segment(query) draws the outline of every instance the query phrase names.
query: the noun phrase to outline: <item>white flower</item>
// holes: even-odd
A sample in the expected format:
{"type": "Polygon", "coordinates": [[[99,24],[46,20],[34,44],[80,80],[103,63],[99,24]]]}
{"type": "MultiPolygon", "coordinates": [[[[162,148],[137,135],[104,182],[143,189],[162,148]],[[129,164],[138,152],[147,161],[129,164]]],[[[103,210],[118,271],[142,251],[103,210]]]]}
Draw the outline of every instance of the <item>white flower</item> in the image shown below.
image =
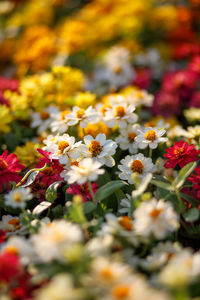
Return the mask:
{"type": "Polygon", "coordinates": [[[130,87],[130,92],[127,88],[128,91],[125,93],[127,100],[126,99],[127,103],[131,103],[136,106],[134,107],[141,107],[142,105],[150,107],[152,106],[154,98],[154,96],[150,94],[145,90],[140,90],[139,88],[133,87],[131,89],[130,87]]]}
{"type": "Polygon", "coordinates": [[[97,180],[98,176],[104,173],[104,170],[99,168],[102,166],[99,162],[95,161],[94,163],[93,159],[89,158],[83,158],[85,159],[81,160],[78,166],[73,165],[71,166],[71,170],[67,172],[68,178],[68,183],[70,184],[74,184],[72,183],[77,182],[78,184],[82,184],[88,181],[93,181],[97,180]]]}
{"type": "Polygon", "coordinates": [[[90,283],[95,283],[96,287],[105,288],[105,286],[107,287],[111,286],[116,283],[119,282],[131,274],[131,268],[127,265],[120,262],[115,261],[111,261],[107,258],[103,257],[96,257],[98,258],[94,259],[91,265],[90,275],[89,278],[87,278],[90,283]]]}
{"type": "Polygon", "coordinates": [[[19,231],[21,229],[22,225],[21,226],[19,218],[15,216],[16,217],[14,217],[10,215],[4,215],[3,214],[2,219],[0,222],[0,229],[8,233],[15,232],[19,231]]]}
{"type": "Polygon", "coordinates": [[[47,129],[50,128],[51,122],[53,121],[54,117],[54,115],[58,113],[59,111],[57,107],[53,106],[51,106],[47,107],[47,108],[40,112],[35,112],[31,115],[33,120],[31,124],[31,127],[35,128],[38,127],[37,131],[39,135],[40,134],[47,129]]]}
{"type": "Polygon", "coordinates": [[[71,137],[67,134],[63,134],[65,135],[58,136],[58,135],[54,137],[52,136],[48,136],[46,141],[45,139],[44,142],[47,146],[46,146],[42,148],[46,151],[51,152],[50,156],[48,156],[52,159],[58,159],[61,164],[66,164],[69,160],[73,158],[75,159],[79,157],[81,155],[80,152],[81,141],[76,143],[74,138],[72,135],[71,137]]]}
{"type": "Polygon", "coordinates": [[[57,132],[61,134],[65,133],[68,129],[68,122],[67,113],[68,115],[70,111],[66,110],[62,111],[54,115],[54,119],[52,121],[50,125],[52,132],[57,132]]]}
{"type": "Polygon", "coordinates": [[[164,238],[167,234],[174,231],[179,227],[178,216],[172,207],[171,203],[161,200],[157,201],[155,198],[147,202],[142,202],[140,206],[134,211],[134,216],[135,220],[134,221],[135,231],[140,235],[146,237],[152,234],[157,238],[160,239],[164,238]]]}
{"type": "Polygon", "coordinates": [[[120,202],[120,206],[119,213],[122,214],[126,214],[130,215],[131,207],[131,199],[132,199],[131,195],[127,194],[126,193],[126,198],[121,199],[120,202]]]}
{"type": "Polygon", "coordinates": [[[26,200],[27,201],[33,198],[33,196],[31,193],[31,192],[30,188],[25,188],[21,187],[9,192],[6,196],[5,194],[5,205],[15,208],[25,208],[26,204],[26,200]]]}
{"type": "Polygon", "coordinates": [[[159,275],[159,281],[164,284],[170,287],[175,288],[179,287],[178,288],[189,285],[192,281],[195,281],[200,274],[200,253],[198,252],[194,254],[191,253],[190,249],[184,249],[176,254],[171,258],[169,262],[161,272],[159,275]]]}
{"type": "Polygon", "coordinates": [[[74,288],[72,279],[69,275],[60,273],[59,274],[54,276],[51,280],[51,281],[46,284],[36,291],[34,299],[37,300],[66,300],[83,300],[84,291],[80,289],[74,288]]]}
{"type": "Polygon", "coordinates": [[[178,137],[190,137],[190,134],[179,125],[176,126],[172,128],[173,129],[168,130],[167,134],[168,138],[173,139],[177,138],[178,137]]]}
{"type": "Polygon", "coordinates": [[[117,125],[122,129],[127,127],[128,124],[132,124],[136,122],[138,118],[136,114],[132,112],[135,110],[135,106],[133,105],[126,106],[128,105],[126,104],[122,104],[122,103],[118,105],[113,105],[110,109],[109,107],[105,113],[105,117],[104,119],[108,126],[109,127],[111,128],[117,125]]]}
{"type": "Polygon", "coordinates": [[[134,183],[133,178],[134,173],[137,173],[139,178],[144,178],[147,174],[152,173],[156,171],[156,166],[152,163],[152,159],[150,158],[144,157],[144,155],[140,153],[132,156],[127,156],[119,162],[122,164],[118,166],[118,167],[121,172],[120,174],[119,172],[119,176],[122,180],[126,180],[131,184],[133,184],[134,183]]]}
{"type": "Polygon", "coordinates": [[[16,255],[20,257],[20,261],[24,264],[28,264],[29,262],[34,261],[34,259],[35,255],[34,250],[29,240],[27,240],[23,237],[21,237],[13,236],[9,238],[7,242],[3,247],[3,251],[7,253],[10,253],[16,255]]]}
{"type": "Polygon", "coordinates": [[[104,134],[99,133],[94,139],[91,135],[88,135],[84,137],[85,147],[82,153],[84,156],[93,158],[94,161],[99,161],[103,166],[104,164],[109,167],[113,167],[115,164],[115,162],[111,155],[114,155],[116,151],[117,145],[114,141],[110,140],[106,140],[106,138],[105,134],[104,134]]]}
{"type": "Polygon", "coordinates": [[[107,214],[106,216],[106,220],[107,222],[103,224],[102,228],[98,233],[99,236],[104,236],[108,234],[110,235],[117,236],[121,238],[125,238],[131,243],[136,246],[138,245],[138,239],[136,236],[134,229],[134,225],[133,221],[130,217],[126,216],[122,216],[117,218],[115,215],[111,214],[107,214]]]}
{"type": "Polygon", "coordinates": [[[140,149],[143,149],[149,146],[152,150],[153,149],[157,148],[159,142],[160,143],[167,142],[168,140],[168,138],[161,137],[167,132],[163,129],[159,129],[151,127],[147,127],[147,128],[137,130],[139,131],[139,133],[135,139],[137,144],[140,149]]]}
{"type": "Polygon", "coordinates": [[[56,220],[51,223],[47,224],[43,223],[40,228],[38,234],[32,235],[31,239],[32,241],[38,256],[41,260],[45,262],[49,262],[54,259],[58,259],[59,260],[63,258],[64,251],[70,246],[74,243],[81,242],[82,238],[82,234],[80,228],[76,225],[68,222],[64,220],[56,220]]]}
{"type": "Polygon", "coordinates": [[[142,266],[143,267],[149,270],[153,270],[157,269],[161,267],[171,259],[174,255],[175,254],[181,251],[181,245],[177,243],[173,243],[169,241],[161,243],[160,243],[152,249],[152,253],[144,260],[140,260],[142,261],[140,262],[142,266]]]}
{"type": "Polygon", "coordinates": [[[89,123],[94,124],[99,122],[99,114],[91,107],[93,106],[89,106],[86,110],[78,107],[78,106],[73,107],[73,108],[72,112],[67,115],[66,118],[68,121],[68,126],[73,126],[79,123],[79,124],[81,128],[85,128],[88,124],[89,123]]]}
{"type": "Polygon", "coordinates": [[[116,138],[116,141],[119,145],[122,150],[127,150],[130,152],[128,153],[134,154],[136,153],[138,149],[138,145],[136,142],[136,138],[139,132],[138,129],[141,127],[137,124],[133,124],[135,125],[127,125],[129,126],[125,129],[121,129],[120,132],[120,136],[116,138]]]}
{"type": "Polygon", "coordinates": [[[103,58],[103,60],[98,62],[94,71],[94,78],[93,83],[95,80],[96,84],[100,84],[106,84],[105,83],[111,87],[119,87],[124,86],[131,83],[134,77],[134,70],[130,62],[130,55],[129,51],[125,48],[120,46],[113,46],[107,53],[103,58]]]}

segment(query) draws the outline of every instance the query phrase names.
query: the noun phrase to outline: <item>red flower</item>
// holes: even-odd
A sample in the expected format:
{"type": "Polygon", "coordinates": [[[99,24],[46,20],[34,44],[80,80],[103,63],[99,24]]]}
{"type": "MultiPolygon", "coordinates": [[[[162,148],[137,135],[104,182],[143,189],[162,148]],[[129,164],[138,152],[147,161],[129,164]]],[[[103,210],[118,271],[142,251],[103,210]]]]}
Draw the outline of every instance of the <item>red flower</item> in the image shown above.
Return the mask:
{"type": "Polygon", "coordinates": [[[193,144],[191,145],[190,146],[187,142],[183,142],[183,140],[174,143],[174,146],[167,149],[166,148],[167,153],[163,155],[166,158],[165,168],[173,168],[178,164],[181,168],[185,166],[187,164],[194,161],[197,161],[198,159],[197,155],[198,155],[200,151],[195,149],[193,144]]]}
{"type": "Polygon", "coordinates": [[[0,244],[3,244],[6,238],[6,232],[0,229],[0,244]]]}
{"type": "Polygon", "coordinates": [[[41,149],[37,149],[37,151],[44,156],[40,158],[38,163],[34,166],[37,168],[41,168],[46,164],[48,164],[48,167],[42,171],[40,171],[36,178],[36,179],[32,185],[32,190],[41,201],[45,200],[45,196],[46,190],[52,183],[63,180],[64,179],[60,177],[60,173],[64,170],[63,169],[62,165],[57,161],[59,160],[51,160],[49,157],[50,152],[47,152],[41,149]]]}
{"type": "Polygon", "coordinates": [[[21,270],[18,257],[12,254],[8,253],[4,253],[0,254],[0,283],[9,283],[15,279],[20,274],[21,270]]]}
{"type": "MultiPolygon", "coordinates": [[[[87,199],[92,199],[92,196],[89,190],[88,183],[82,184],[84,185],[79,185],[76,183],[72,185],[66,190],[67,193],[77,195],[81,195],[83,198],[83,202],[85,202],[89,200],[87,199]]],[[[96,183],[92,183],[92,189],[94,194],[95,194],[98,188],[98,185],[96,183]]]]}
{"type": "Polygon", "coordinates": [[[22,171],[25,167],[22,163],[21,165],[16,154],[10,153],[12,154],[8,154],[8,150],[4,151],[2,155],[0,155],[0,188],[4,185],[2,184],[7,184],[12,181],[17,182],[19,182],[21,178],[18,173],[22,171]]]}

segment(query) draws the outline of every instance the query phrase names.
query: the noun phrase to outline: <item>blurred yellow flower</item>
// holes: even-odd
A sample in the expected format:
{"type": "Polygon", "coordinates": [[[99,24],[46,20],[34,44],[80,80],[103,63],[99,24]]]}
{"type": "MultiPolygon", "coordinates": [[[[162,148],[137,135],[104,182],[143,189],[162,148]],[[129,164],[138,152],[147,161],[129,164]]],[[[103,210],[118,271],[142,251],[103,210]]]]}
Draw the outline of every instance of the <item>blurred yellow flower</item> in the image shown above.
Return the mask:
{"type": "Polygon", "coordinates": [[[0,133],[6,133],[10,131],[10,126],[9,126],[13,119],[9,108],[8,107],[4,105],[0,105],[0,133]]]}
{"type": "Polygon", "coordinates": [[[15,153],[22,164],[23,164],[27,167],[29,167],[29,168],[34,166],[34,164],[38,162],[38,161],[41,156],[37,151],[37,147],[38,149],[40,145],[33,142],[28,142],[23,146],[17,146],[15,150],[15,153]]]}

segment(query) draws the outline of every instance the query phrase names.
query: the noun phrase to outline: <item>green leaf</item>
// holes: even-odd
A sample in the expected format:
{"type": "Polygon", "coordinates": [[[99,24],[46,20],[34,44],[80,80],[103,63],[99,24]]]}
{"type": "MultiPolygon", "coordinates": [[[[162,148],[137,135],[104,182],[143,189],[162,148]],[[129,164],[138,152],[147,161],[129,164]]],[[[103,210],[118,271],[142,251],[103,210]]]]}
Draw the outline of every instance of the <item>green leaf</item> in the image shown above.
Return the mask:
{"type": "Polygon", "coordinates": [[[96,205],[92,202],[88,201],[84,203],[83,204],[83,208],[84,214],[88,214],[92,212],[96,207],[96,205]]]}
{"type": "Polygon", "coordinates": [[[63,215],[63,209],[61,205],[59,205],[54,208],[52,210],[55,218],[61,218],[63,215]]]}
{"type": "Polygon", "coordinates": [[[117,180],[109,182],[100,188],[99,189],[95,194],[95,200],[98,201],[96,202],[101,201],[109,196],[119,189],[126,185],[126,183],[120,180],[117,180]]]}
{"type": "Polygon", "coordinates": [[[154,179],[150,182],[155,185],[156,185],[156,186],[161,188],[165,190],[172,191],[173,191],[173,185],[172,187],[171,183],[157,180],[154,180],[154,179]]]}
{"type": "Polygon", "coordinates": [[[189,222],[193,222],[197,220],[198,220],[199,216],[199,210],[196,208],[192,208],[186,212],[183,216],[186,221],[189,222]]]}
{"type": "Polygon", "coordinates": [[[197,165],[196,162],[191,162],[181,169],[179,173],[174,182],[174,184],[178,190],[182,185],[183,185],[187,177],[189,176],[196,166],[197,165]]]}
{"type": "Polygon", "coordinates": [[[81,203],[81,205],[73,203],[68,209],[69,213],[69,217],[70,221],[80,224],[83,224],[87,221],[86,220],[85,216],[83,212],[83,207],[81,203]]]}
{"type": "Polygon", "coordinates": [[[39,172],[40,171],[35,171],[33,172],[29,175],[27,180],[25,184],[21,185],[21,187],[27,187],[32,184],[35,180],[39,172]]]}
{"type": "Polygon", "coordinates": [[[61,182],[62,181],[57,181],[59,182],[54,182],[54,183],[50,185],[46,191],[46,192],[45,196],[46,200],[52,203],[54,202],[54,201],[57,197],[57,190],[61,182]]]}

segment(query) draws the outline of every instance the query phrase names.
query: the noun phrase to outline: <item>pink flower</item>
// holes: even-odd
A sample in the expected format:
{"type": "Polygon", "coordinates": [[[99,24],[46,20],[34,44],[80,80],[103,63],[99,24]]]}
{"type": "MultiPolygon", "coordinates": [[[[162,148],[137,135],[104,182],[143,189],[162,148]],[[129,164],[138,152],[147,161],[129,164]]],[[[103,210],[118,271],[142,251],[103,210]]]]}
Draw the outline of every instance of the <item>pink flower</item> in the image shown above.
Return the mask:
{"type": "Polygon", "coordinates": [[[164,155],[166,163],[164,164],[165,168],[175,168],[176,165],[178,165],[182,168],[183,167],[187,164],[194,161],[197,161],[198,159],[197,155],[200,153],[200,151],[195,149],[193,144],[191,145],[190,146],[187,142],[183,142],[183,140],[174,143],[174,146],[167,149],[166,148],[167,153],[165,154],[164,155]]]}
{"type": "MultiPolygon", "coordinates": [[[[89,190],[88,183],[82,184],[84,185],[79,185],[77,183],[70,185],[70,186],[66,191],[67,193],[77,195],[81,195],[83,198],[83,202],[85,202],[89,200],[90,199],[92,199],[92,196],[89,190]]],[[[96,183],[92,183],[92,189],[94,194],[95,194],[98,188],[98,185],[96,183]]]]}
{"type": "Polygon", "coordinates": [[[181,110],[180,99],[177,93],[169,93],[164,91],[160,91],[156,96],[154,102],[152,110],[155,115],[161,115],[165,117],[169,117],[175,114],[179,114],[181,110]]]}
{"type": "Polygon", "coordinates": [[[1,189],[4,184],[8,185],[10,181],[19,182],[21,178],[19,175],[19,171],[20,172],[26,167],[22,164],[20,164],[16,154],[10,153],[12,154],[8,154],[8,152],[6,149],[1,156],[0,154],[0,187],[1,189]]]}

